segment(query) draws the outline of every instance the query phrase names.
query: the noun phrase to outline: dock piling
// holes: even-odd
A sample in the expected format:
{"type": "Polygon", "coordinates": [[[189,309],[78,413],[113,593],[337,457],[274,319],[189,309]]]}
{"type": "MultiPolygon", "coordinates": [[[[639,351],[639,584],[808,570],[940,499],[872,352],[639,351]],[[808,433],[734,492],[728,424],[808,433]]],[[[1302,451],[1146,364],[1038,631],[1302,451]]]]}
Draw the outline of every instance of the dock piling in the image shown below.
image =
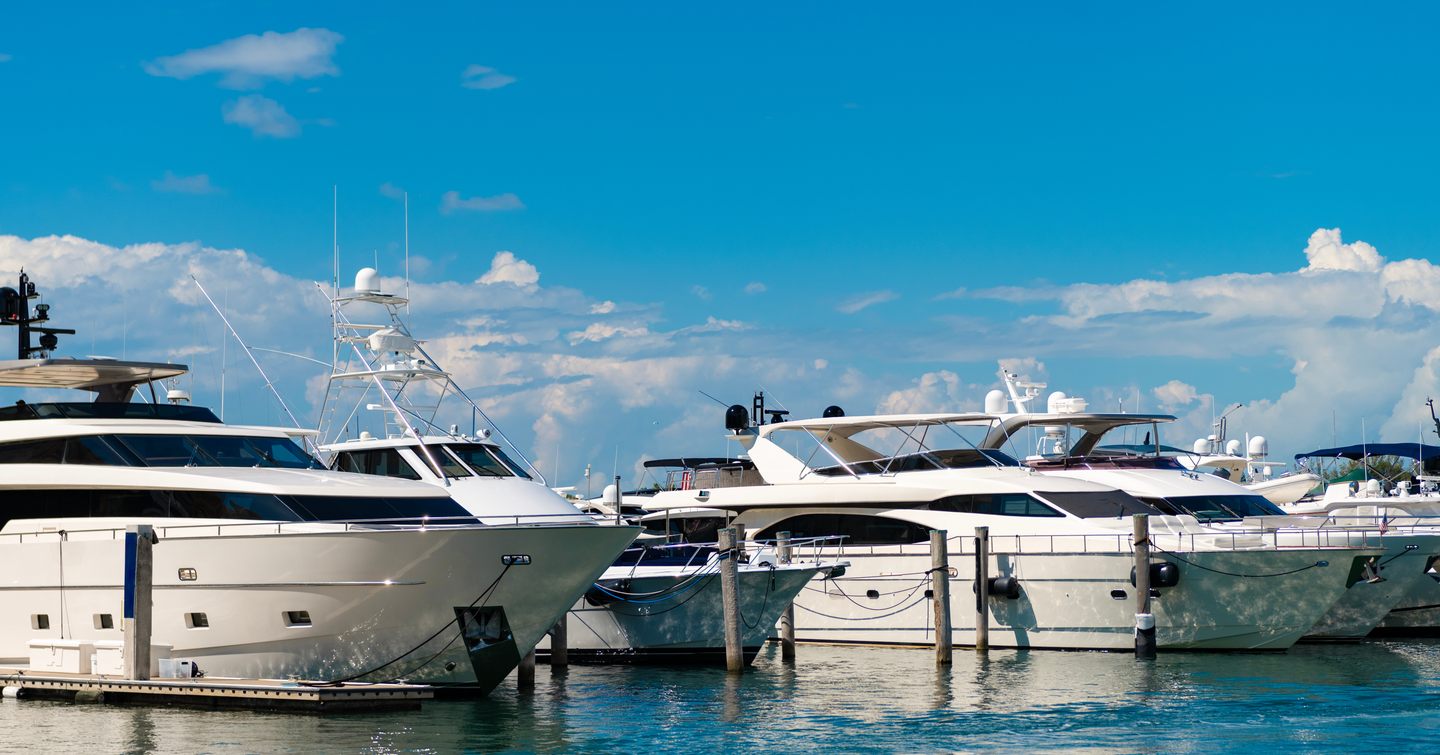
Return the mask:
{"type": "Polygon", "coordinates": [[[552,668],[562,668],[568,666],[568,613],[562,615],[550,632],[551,637],[549,662],[552,668]]]}
{"type": "MultiPolygon", "coordinates": [[[[794,615],[793,602],[786,606],[780,620],[780,634],[782,661],[794,662],[795,658],[794,615]]],[[[777,532],[777,556],[779,561],[783,566],[791,563],[793,553],[790,541],[790,531],[777,532]]]]}
{"type": "Polygon", "coordinates": [[[517,668],[517,689],[521,691],[530,691],[534,689],[535,685],[536,655],[533,649],[522,658],[517,668]]]}
{"type": "Polygon", "coordinates": [[[1151,612],[1149,523],[1147,514],[1134,514],[1133,519],[1133,539],[1135,562],[1134,566],[1136,597],[1135,654],[1138,659],[1153,659],[1156,654],[1156,629],[1154,616],[1151,612]]]}
{"type": "Polygon", "coordinates": [[[727,672],[740,673],[744,671],[744,662],[739,610],[738,579],[738,563],[740,536],[740,528],[731,526],[720,529],[717,546],[720,553],[720,575],[724,615],[724,638],[727,672]]]}
{"type": "Polygon", "coordinates": [[[975,587],[976,603],[976,625],[975,650],[980,653],[988,652],[989,619],[988,612],[990,583],[988,570],[989,552],[989,528],[985,526],[975,527],[976,547],[975,587]]]}
{"type": "Polygon", "coordinates": [[[932,559],[931,579],[934,610],[936,665],[950,665],[952,661],[952,631],[949,586],[949,577],[947,532],[943,530],[931,530],[930,546],[932,559]]]}
{"type": "Polygon", "coordinates": [[[123,654],[125,677],[132,680],[150,680],[151,649],[153,562],[152,545],[157,541],[152,525],[128,525],[126,529],[124,545],[124,590],[122,627],[124,635],[123,654]]]}

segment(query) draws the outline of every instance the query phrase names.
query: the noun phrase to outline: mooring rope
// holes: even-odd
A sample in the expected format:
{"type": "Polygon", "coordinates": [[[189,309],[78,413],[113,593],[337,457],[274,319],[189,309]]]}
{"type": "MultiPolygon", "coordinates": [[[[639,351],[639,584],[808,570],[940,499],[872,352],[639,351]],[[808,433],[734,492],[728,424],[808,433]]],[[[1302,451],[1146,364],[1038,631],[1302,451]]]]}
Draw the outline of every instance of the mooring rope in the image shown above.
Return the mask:
{"type": "Polygon", "coordinates": [[[882,619],[901,613],[929,599],[930,598],[922,597],[907,605],[885,614],[875,616],[859,617],[844,617],[827,614],[807,607],[798,603],[793,604],[798,608],[807,612],[823,617],[835,620],[844,621],[866,621],[882,619]]]}
{"type": "Polygon", "coordinates": [[[1156,550],[1166,554],[1182,562],[1203,570],[1223,575],[1241,578],[1269,578],[1291,575],[1316,568],[1329,566],[1329,561],[1321,560],[1309,565],[1286,571],[1272,574],[1248,574],[1232,572],[1205,566],[1187,559],[1173,552],[1152,543],[1151,546],[1156,550]]]}
{"type": "MultiPolygon", "coordinates": [[[[396,663],[428,644],[460,620],[458,612],[456,616],[431,635],[415,646],[385,663],[370,669],[347,677],[321,682],[309,682],[306,686],[336,686],[375,673],[396,663]]],[[[506,564],[500,573],[480,595],[466,607],[472,608],[479,604],[491,594],[511,568],[511,564],[506,564]]],[[[407,671],[406,675],[413,673],[428,664],[450,647],[461,634],[457,627],[456,637],[452,638],[443,648],[420,665],[407,671]]],[[[397,675],[386,681],[393,681],[403,677],[404,675],[397,675]]]]}

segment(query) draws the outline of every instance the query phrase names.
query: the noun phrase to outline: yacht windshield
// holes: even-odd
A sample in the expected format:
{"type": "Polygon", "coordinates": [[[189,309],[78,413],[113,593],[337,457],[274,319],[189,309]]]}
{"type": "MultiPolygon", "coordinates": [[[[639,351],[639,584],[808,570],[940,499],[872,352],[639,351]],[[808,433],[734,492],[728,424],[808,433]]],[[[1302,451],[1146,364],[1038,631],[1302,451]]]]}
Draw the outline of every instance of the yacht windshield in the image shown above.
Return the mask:
{"type": "Polygon", "coordinates": [[[190,518],[277,521],[290,522],[336,520],[445,518],[443,524],[472,524],[476,522],[457,502],[447,496],[431,496],[418,498],[284,495],[207,491],[108,489],[51,489],[38,490],[0,489],[0,525],[15,519],[119,517],[190,518]]]}
{"type": "Polygon", "coordinates": [[[1285,513],[1261,495],[1243,494],[1224,495],[1174,496],[1155,501],[1155,505],[1160,508],[1172,508],[1167,513],[1192,515],[1202,522],[1238,521],[1246,517],[1255,516],[1283,516],[1285,513]]]}
{"type": "MultiPolygon", "coordinates": [[[[238,436],[176,435],[111,435],[114,441],[144,466],[160,467],[175,466],[274,467],[301,469],[324,469],[320,464],[287,438],[238,436]]],[[[4,455],[4,447],[0,445],[0,456],[4,455]]]]}
{"type": "Polygon", "coordinates": [[[1090,492],[1058,492],[1040,491],[1039,495],[1070,514],[1082,518],[1117,518],[1140,514],[1160,515],[1162,511],[1122,491],[1111,490],[1090,492]]]}
{"type": "Polygon", "coordinates": [[[903,422],[848,423],[839,419],[833,427],[813,424],[777,430],[769,435],[769,439],[801,460],[815,472],[824,475],[857,475],[1018,465],[1012,457],[1001,451],[980,449],[988,426],[982,423],[917,420],[909,425],[903,422]]]}
{"type": "Polygon", "coordinates": [[[447,449],[479,475],[491,477],[507,477],[515,475],[493,452],[497,450],[478,443],[452,443],[445,445],[447,449]]]}

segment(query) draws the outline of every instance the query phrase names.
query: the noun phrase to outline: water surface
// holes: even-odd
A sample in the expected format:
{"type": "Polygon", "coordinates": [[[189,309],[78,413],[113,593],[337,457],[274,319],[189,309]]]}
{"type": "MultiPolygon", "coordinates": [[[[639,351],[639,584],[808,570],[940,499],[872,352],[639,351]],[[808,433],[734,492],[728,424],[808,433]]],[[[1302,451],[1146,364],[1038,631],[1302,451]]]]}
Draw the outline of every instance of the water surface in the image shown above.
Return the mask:
{"type": "Polygon", "coordinates": [[[768,750],[855,752],[1012,750],[1169,751],[1247,751],[1261,748],[1305,752],[1432,748],[1440,716],[1440,642],[1419,641],[1333,646],[1301,646],[1283,654],[1165,654],[1151,663],[1109,653],[992,651],[986,659],[957,648],[953,667],[937,670],[929,651],[801,646],[796,665],[783,664],[775,647],[765,649],[752,670],[737,680],[716,669],[577,666],[556,674],[541,665],[533,693],[519,694],[512,679],[483,701],[432,701],[419,713],[313,716],[79,705],[27,700],[0,701],[0,749],[14,751],[131,752],[424,752],[567,751],[594,752],[768,750]]]}

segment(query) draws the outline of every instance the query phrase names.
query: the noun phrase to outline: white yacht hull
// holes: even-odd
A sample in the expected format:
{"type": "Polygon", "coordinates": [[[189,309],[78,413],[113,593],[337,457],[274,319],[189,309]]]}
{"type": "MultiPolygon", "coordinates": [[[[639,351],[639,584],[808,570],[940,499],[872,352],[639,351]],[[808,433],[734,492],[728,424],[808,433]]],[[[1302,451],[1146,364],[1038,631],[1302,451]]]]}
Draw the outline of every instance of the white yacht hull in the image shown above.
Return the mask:
{"type": "MultiPolygon", "coordinates": [[[[173,646],[173,657],[192,659],[210,677],[340,679],[360,674],[367,680],[402,678],[412,681],[466,685],[484,693],[497,684],[634,537],[635,528],[580,526],[540,527],[486,527],[334,531],[334,525],[229,525],[156,528],[161,540],[154,546],[153,643],[173,646]],[[492,646],[461,641],[456,612],[472,607],[491,614],[492,628],[503,628],[492,646]],[[307,611],[311,625],[294,626],[285,613],[307,611]],[[527,554],[531,563],[506,567],[501,556],[527,554]],[[180,581],[181,569],[194,571],[194,581],[180,581]],[[206,627],[193,626],[195,613],[204,613],[206,627]]],[[[70,534],[63,543],[58,535],[0,535],[0,661],[24,663],[30,639],[62,638],[86,641],[121,641],[123,530],[70,534]],[[47,615],[49,630],[34,629],[33,615],[47,615]],[[113,628],[100,628],[102,613],[112,616],[113,628]]]]}
{"type": "MultiPolygon", "coordinates": [[[[1160,648],[1206,650],[1285,650],[1303,636],[1343,593],[1355,554],[1372,555],[1377,550],[1243,550],[1185,552],[1186,564],[1158,552],[1153,561],[1169,560],[1178,564],[1181,576],[1178,586],[1162,589],[1152,603],[1160,648]],[[1286,575],[1265,577],[1232,577],[1205,569],[1249,575],[1286,575]]],[[[1136,601],[1130,577],[1134,554],[1126,553],[1036,553],[991,555],[989,575],[1017,577],[1022,589],[1018,600],[992,596],[988,604],[990,645],[998,647],[1106,650],[1133,650],[1136,601]]],[[[934,642],[933,604],[926,596],[930,558],[927,545],[850,549],[834,555],[852,562],[844,577],[819,582],[796,599],[796,640],[838,643],[926,645],[934,642]]],[[[974,553],[950,553],[949,562],[956,575],[950,582],[953,642],[963,645],[975,644],[974,553]]]]}
{"type": "MultiPolygon", "coordinates": [[[[619,566],[609,569],[599,584],[610,591],[610,596],[596,589],[577,602],[567,616],[567,646],[571,662],[622,663],[724,663],[725,657],[723,604],[719,577],[714,569],[689,570],[619,566]],[[628,600],[616,600],[612,597],[623,590],[628,600]]],[[[816,564],[769,567],[742,566],[738,579],[743,647],[747,664],[773,633],[780,615],[821,569],[816,564]]],[[[547,636],[536,649],[539,656],[549,657],[550,640],[547,636]]]]}
{"type": "MultiPolygon", "coordinates": [[[[1402,535],[1379,536],[1375,533],[1356,533],[1354,536],[1357,546],[1363,538],[1367,544],[1379,544],[1385,551],[1375,562],[1382,581],[1372,582],[1370,572],[1352,574],[1351,578],[1356,580],[1306,635],[1306,641],[1338,641],[1362,639],[1375,630],[1402,601],[1436,583],[1425,573],[1424,567],[1440,545],[1440,540],[1434,536],[1402,535]]],[[[1436,589],[1434,598],[1440,599],[1440,589],[1436,589]]]]}

